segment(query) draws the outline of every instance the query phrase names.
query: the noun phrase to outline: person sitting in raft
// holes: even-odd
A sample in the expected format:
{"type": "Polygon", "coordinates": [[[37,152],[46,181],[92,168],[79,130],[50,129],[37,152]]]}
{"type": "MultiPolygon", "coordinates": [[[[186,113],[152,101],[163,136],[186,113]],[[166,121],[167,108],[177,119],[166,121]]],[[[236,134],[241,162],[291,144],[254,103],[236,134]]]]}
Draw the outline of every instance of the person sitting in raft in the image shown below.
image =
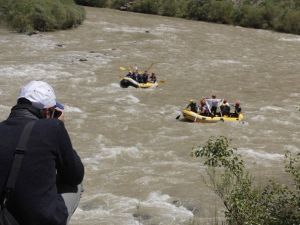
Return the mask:
{"type": "Polygon", "coordinates": [[[189,109],[193,112],[198,113],[199,112],[199,108],[196,102],[192,99],[191,99],[189,103],[189,104],[184,108],[189,109]]]}
{"type": "Polygon", "coordinates": [[[239,117],[239,115],[242,111],[242,109],[240,105],[240,101],[236,101],[235,106],[235,112],[231,114],[233,115],[230,116],[235,117],[239,117]]]}
{"type": "Polygon", "coordinates": [[[152,72],[150,78],[150,82],[155,83],[157,80],[156,76],[154,72],[152,72]]]}
{"type": "Polygon", "coordinates": [[[212,95],[212,102],[211,111],[211,115],[212,117],[216,116],[217,112],[218,102],[218,100],[216,100],[216,95],[212,95]]]}
{"type": "Polygon", "coordinates": [[[142,74],[138,73],[137,72],[136,81],[139,83],[143,83],[143,81],[142,74]]]}
{"type": "Polygon", "coordinates": [[[148,76],[149,76],[147,71],[144,71],[143,75],[142,73],[142,83],[147,83],[148,81],[148,76]]]}
{"type": "Polygon", "coordinates": [[[223,116],[229,116],[230,114],[230,106],[226,99],[224,99],[222,105],[220,107],[222,117],[223,116]]]}
{"type": "Polygon", "coordinates": [[[208,116],[209,114],[209,110],[207,105],[206,104],[205,98],[202,98],[200,101],[199,114],[204,116],[208,116]]]}
{"type": "Polygon", "coordinates": [[[132,74],[133,74],[130,70],[127,75],[126,73],[126,77],[132,78],[132,74]]]}
{"type": "Polygon", "coordinates": [[[137,81],[137,75],[135,71],[133,71],[131,77],[133,80],[137,81]]]}

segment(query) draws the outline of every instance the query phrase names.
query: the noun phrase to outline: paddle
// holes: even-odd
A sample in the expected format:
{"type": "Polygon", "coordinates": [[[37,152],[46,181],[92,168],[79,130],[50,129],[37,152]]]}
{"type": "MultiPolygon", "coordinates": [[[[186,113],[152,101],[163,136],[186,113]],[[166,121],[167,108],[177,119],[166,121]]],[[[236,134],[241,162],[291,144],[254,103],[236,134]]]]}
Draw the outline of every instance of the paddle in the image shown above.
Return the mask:
{"type": "Polygon", "coordinates": [[[124,71],[128,70],[124,67],[120,66],[120,70],[124,71]]]}
{"type": "Polygon", "coordinates": [[[177,117],[176,115],[176,120],[178,120],[180,118],[181,114],[180,113],[177,117]]]}
{"type": "Polygon", "coordinates": [[[144,71],[148,71],[149,73],[149,71],[155,63],[151,63],[151,65],[144,71]]]}

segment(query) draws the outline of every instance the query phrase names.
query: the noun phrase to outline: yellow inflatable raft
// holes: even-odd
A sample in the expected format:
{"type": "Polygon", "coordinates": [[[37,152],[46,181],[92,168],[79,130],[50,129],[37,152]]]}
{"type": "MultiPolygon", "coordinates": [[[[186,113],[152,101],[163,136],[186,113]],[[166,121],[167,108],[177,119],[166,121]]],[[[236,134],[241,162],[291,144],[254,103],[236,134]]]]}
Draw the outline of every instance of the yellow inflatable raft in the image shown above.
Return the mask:
{"type": "Polygon", "coordinates": [[[215,123],[221,121],[225,122],[226,121],[230,122],[234,122],[243,120],[244,117],[242,113],[238,115],[240,116],[238,117],[218,116],[213,117],[207,116],[203,116],[190,110],[186,109],[184,109],[183,111],[182,109],[182,113],[184,117],[184,118],[190,121],[204,123],[215,123]]]}
{"type": "Polygon", "coordinates": [[[121,77],[120,86],[123,88],[128,88],[130,86],[137,88],[151,88],[156,87],[158,86],[158,82],[152,83],[154,82],[140,83],[138,82],[129,77],[123,77],[122,79],[121,77]]]}

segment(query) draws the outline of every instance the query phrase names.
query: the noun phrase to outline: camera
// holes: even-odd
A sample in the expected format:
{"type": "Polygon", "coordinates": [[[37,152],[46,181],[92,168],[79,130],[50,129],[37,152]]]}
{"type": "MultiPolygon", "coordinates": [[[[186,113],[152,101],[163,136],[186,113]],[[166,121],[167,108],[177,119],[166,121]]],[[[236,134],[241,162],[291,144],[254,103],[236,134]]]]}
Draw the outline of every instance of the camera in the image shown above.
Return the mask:
{"type": "Polygon", "coordinates": [[[54,111],[53,118],[59,118],[61,116],[62,112],[63,111],[55,110],[54,111]]]}

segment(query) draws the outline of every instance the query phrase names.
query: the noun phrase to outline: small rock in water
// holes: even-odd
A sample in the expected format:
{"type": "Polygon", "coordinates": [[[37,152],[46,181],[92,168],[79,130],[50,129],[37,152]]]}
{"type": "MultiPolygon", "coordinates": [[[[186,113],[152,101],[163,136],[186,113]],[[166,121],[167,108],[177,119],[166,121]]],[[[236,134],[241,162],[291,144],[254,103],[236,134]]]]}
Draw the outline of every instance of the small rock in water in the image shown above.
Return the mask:
{"type": "Polygon", "coordinates": [[[89,61],[85,58],[80,58],[79,61],[83,62],[84,61],[89,61]]]}
{"type": "Polygon", "coordinates": [[[135,213],[134,212],[133,217],[137,218],[141,218],[143,220],[148,220],[152,217],[151,216],[147,214],[143,214],[135,213]]]}
{"type": "Polygon", "coordinates": [[[31,36],[32,35],[38,34],[40,32],[38,31],[30,31],[32,32],[28,32],[27,35],[31,36]]]}
{"type": "Polygon", "coordinates": [[[182,206],[181,205],[181,204],[180,200],[173,200],[172,203],[173,204],[178,207],[182,206]]]}
{"type": "Polygon", "coordinates": [[[191,211],[194,215],[196,215],[200,213],[200,210],[198,208],[191,206],[186,206],[187,210],[191,211]]]}

